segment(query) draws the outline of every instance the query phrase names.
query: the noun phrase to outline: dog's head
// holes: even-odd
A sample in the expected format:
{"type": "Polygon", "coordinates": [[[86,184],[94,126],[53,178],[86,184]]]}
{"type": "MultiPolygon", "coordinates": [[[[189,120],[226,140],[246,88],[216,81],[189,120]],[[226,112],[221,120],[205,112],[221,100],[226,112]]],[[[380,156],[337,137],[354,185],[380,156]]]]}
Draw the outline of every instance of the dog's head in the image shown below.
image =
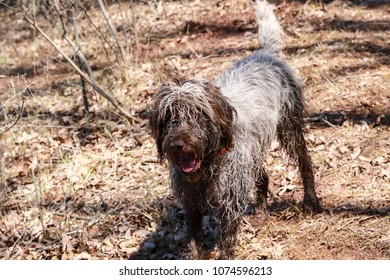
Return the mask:
{"type": "Polygon", "coordinates": [[[156,141],[159,158],[161,160],[167,158],[170,162],[179,166],[183,173],[187,174],[195,172],[200,169],[202,162],[206,160],[210,161],[214,158],[233,142],[233,138],[232,125],[234,110],[227,100],[222,94],[219,88],[211,83],[201,80],[177,80],[168,83],[160,87],[154,96],[150,108],[150,113],[149,122],[152,135],[156,141]]]}

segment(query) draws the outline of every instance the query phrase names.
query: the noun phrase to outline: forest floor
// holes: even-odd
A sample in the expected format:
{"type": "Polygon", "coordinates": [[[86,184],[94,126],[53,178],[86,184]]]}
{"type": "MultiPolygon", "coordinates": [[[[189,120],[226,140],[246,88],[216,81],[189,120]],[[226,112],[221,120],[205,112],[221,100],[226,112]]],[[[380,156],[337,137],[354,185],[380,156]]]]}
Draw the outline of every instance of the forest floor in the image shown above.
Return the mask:
{"type": "MultiPolygon", "coordinates": [[[[90,63],[99,83],[124,103],[135,117],[131,123],[119,115],[108,102],[88,88],[91,115],[90,124],[86,125],[83,115],[83,104],[78,75],[46,41],[42,36],[25,22],[17,7],[0,7],[0,111],[0,133],[16,118],[23,98],[24,110],[16,125],[0,136],[0,259],[182,259],[185,236],[184,211],[181,204],[172,196],[168,181],[166,163],[157,164],[155,145],[148,132],[145,110],[157,86],[170,76],[205,77],[211,80],[233,63],[258,48],[257,30],[252,0],[177,1],[136,1],[132,10],[137,19],[137,39],[133,30],[124,24],[122,11],[129,14],[128,21],[133,21],[128,2],[121,2],[121,9],[115,0],[108,6],[112,21],[123,41],[125,32],[130,33],[129,56],[124,64],[118,66],[107,45],[82,14],[78,16],[82,50],[90,63]]],[[[305,81],[307,143],[313,161],[317,191],[325,211],[319,214],[304,215],[298,204],[302,199],[302,186],[296,167],[287,163],[275,142],[266,161],[273,197],[269,198],[267,216],[245,215],[239,234],[236,259],[390,259],[390,5],[383,1],[339,1],[327,1],[325,10],[314,1],[280,1],[275,11],[285,32],[284,57],[305,81]]],[[[72,51],[61,38],[61,27],[47,20],[38,12],[37,23],[71,56],[72,51]]],[[[97,28],[109,34],[99,7],[90,7],[87,12],[97,28]]],[[[206,216],[204,230],[210,232],[210,222],[206,216]]]]}

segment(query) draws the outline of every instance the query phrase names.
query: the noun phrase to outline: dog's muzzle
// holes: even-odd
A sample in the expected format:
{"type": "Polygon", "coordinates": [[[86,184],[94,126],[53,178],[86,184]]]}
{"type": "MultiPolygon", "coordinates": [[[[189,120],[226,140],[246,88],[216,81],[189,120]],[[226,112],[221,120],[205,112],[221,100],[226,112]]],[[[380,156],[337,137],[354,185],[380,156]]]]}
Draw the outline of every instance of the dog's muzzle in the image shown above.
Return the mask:
{"type": "Polygon", "coordinates": [[[181,170],[185,173],[191,173],[196,171],[200,168],[201,162],[196,156],[189,146],[182,140],[177,139],[170,142],[167,147],[167,151],[168,159],[172,162],[177,164],[181,170]]]}

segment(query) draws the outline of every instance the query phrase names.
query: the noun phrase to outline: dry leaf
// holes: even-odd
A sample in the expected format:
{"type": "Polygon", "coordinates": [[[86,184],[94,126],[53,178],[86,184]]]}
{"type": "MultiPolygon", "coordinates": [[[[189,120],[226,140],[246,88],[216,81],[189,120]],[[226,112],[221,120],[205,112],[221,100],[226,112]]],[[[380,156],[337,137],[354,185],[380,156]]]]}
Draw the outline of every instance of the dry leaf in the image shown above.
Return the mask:
{"type": "Polygon", "coordinates": [[[351,155],[352,160],[354,160],[359,156],[361,151],[360,147],[356,147],[355,149],[354,147],[353,153],[351,155]]]}
{"type": "Polygon", "coordinates": [[[74,248],[71,241],[71,237],[66,234],[62,234],[62,251],[65,253],[71,253],[74,249],[74,248]]]}

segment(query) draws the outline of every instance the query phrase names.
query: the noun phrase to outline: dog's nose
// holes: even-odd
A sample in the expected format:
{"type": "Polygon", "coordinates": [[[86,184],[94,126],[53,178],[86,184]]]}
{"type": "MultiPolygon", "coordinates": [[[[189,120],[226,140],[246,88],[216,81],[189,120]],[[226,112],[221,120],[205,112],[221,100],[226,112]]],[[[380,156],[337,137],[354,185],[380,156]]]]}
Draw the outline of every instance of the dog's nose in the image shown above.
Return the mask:
{"type": "Polygon", "coordinates": [[[172,150],[181,150],[183,149],[185,145],[184,141],[180,140],[176,140],[172,141],[169,145],[169,148],[172,150]]]}

